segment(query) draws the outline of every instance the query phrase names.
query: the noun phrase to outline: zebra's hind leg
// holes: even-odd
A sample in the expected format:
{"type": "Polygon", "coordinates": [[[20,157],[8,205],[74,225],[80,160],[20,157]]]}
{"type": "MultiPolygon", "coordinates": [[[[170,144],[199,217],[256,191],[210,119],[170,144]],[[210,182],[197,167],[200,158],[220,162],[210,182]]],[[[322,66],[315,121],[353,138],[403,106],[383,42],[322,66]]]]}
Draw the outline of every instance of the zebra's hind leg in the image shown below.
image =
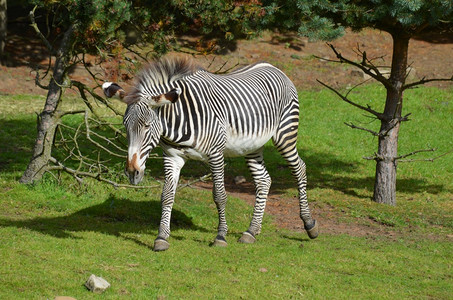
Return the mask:
{"type": "Polygon", "coordinates": [[[260,150],[254,153],[250,154],[246,156],[246,161],[250,172],[254,180],[255,186],[255,195],[256,195],[254,208],[253,215],[250,225],[247,231],[243,233],[243,234],[239,240],[239,242],[244,243],[255,243],[255,236],[260,233],[262,224],[263,217],[267,199],[268,194],[271,184],[271,179],[265,167],[263,159],[263,152],[261,148],[260,150]]]}
{"type": "Polygon", "coordinates": [[[289,165],[293,176],[296,180],[298,187],[300,216],[304,224],[304,227],[309,237],[313,239],[317,237],[319,232],[318,229],[318,223],[312,217],[308,203],[306,189],[307,184],[306,165],[300,157],[296,148],[297,130],[297,122],[295,126],[286,127],[286,131],[282,130],[275,135],[273,141],[278,150],[289,165]],[[292,130],[292,133],[288,133],[288,130],[292,130]]]}
{"type": "Polygon", "coordinates": [[[218,228],[218,233],[213,243],[213,246],[218,246],[223,247],[228,246],[225,237],[228,230],[227,222],[226,221],[225,210],[227,199],[224,182],[224,158],[223,154],[218,153],[220,154],[212,155],[209,158],[209,163],[213,177],[213,196],[218,212],[219,221],[218,228]]]}

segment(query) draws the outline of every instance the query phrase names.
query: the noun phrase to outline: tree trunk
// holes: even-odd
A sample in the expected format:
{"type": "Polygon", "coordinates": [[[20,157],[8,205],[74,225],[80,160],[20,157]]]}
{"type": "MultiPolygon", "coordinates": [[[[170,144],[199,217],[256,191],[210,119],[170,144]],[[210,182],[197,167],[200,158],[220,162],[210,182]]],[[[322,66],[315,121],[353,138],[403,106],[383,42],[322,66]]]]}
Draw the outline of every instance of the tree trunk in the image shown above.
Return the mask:
{"type": "Polygon", "coordinates": [[[393,42],[393,53],[390,79],[392,87],[387,88],[387,94],[384,112],[384,117],[381,121],[381,125],[380,132],[386,134],[379,136],[378,150],[376,160],[377,161],[373,201],[391,205],[396,205],[396,183],[398,136],[401,120],[403,96],[403,87],[406,77],[407,60],[408,56],[409,36],[398,34],[392,34],[393,42]]]}
{"type": "Polygon", "coordinates": [[[6,44],[7,30],[7,0],[0,0],[0,61],[3,65],[5,59],[5,55],[4,50],[6,44]]]}
{"type": "Polygon", "coordinates": [[[49,84],[49,88],[44,108],[38,117],[37,131],[37,136],[33,150],[33,154],[28,166],[20,180],[21,183],[31,183],[41,179],[51,156],[51,152],[56,129],[60,119],[57,109],[61,99],[62,91],[62,87],[65,78],[68,65],[71,58],[73,27],[71,26],[65,33],[56,55],[56,60],[54,65],[52,78],[49,84]]]}

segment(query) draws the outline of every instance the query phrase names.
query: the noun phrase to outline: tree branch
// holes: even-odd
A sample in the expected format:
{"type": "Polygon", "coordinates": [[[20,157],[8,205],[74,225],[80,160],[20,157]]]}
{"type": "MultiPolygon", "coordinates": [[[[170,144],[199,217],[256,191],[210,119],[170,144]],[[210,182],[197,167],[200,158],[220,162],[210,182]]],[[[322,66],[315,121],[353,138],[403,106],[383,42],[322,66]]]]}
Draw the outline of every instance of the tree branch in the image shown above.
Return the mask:
{"type": "Polygon", "coordinates": [[[350,100],[332,87],[324,83],[317,79],[317,82],[332,91],[336,94],[344,101],[358,108],[368,112],[372,114],[381,120],[385,119],[385,115],[374,110],[369,106],[366,107],[356,103],[350,100]]]}
{"type": "Polygon", "coordinates": [[[122,184],[116,182],[102,177],[100,173],[94,173],[79,171],[68,167],[63,164],[53,157],[48,160],[57,166],[48,167],[45,171],[61,170],[69,174],[75,178],[81,183],[82,181],[81,177],[87,177],[95,179],[101,182],[104,182],[112,185],[116,188],[122,187],[125,188],[144,189],[161,187],[161,185],[139,186],[134,185],[122,184]]]}
{"type": "Polygon", "coordinates": [[[418,81],[407,84],[405,84],[402,88],[402,90],[410,89],[415,87],[416,86],[425,84],[429,82],[446,81],[453,81],[453,76],[449,78],[439,78],[425,79],[425,77],[418,81]]]}
{"type": "MultiPolygon", "coordinates": [[[[450,150],[442,154],[432,158],[422,159],[414,159],[404,160],[399,159],[398,162],[410,162],[423,161],[427,161],[432,162],[435,160],[447,155],[451,153],[453,153],[453,149],[450,149],[450,150]]],[[[420,152],[427,152],[434,151],[437,149],[430,149],[426,150],[423,150],[415,151],[404,156],[402,157],[406,157],[420,152]]]]}
{"type": "MultiPolygon", "coordinates": [[[[34,70],[36,72],[35,81],[35,85],[41,88],[42,89],[47,90],[49,89],[49,85],[43,85],[41,84],[41,80],[39,74],[39,70],[37,66],[34,70]]],[[[51,63],[49,60],[49,68],[51,64],[51,63]]],[[[33,72],[32,70],[30,73],[33,72]]],[[[45,77],[44,75],[43,79],[45,77]]]]}
{"type": "Polygon", "coordinates": [[[97,147],[101,149],[114,156],[121,158],[126,158],[126,155],[123,155],[115,153],[111,151],[97,142],[95,141],[91,138],[90,134],[93,134],[102,139],[110,145],[114,146],[117,150],[127,153],[127,151],[123,149],[122,149],[108,139],[99,135],[92,131],[90,129],[88,122],[88,112],[85,111],[85,117],[86,135],[87,139],[97,147]]]}
{"type": "Polygon", "coordinates": [[[414,151],[404,155],[402,155],[395,157],[395,160],[397,160],[411,156],[419,153],[426,152],[432,152],[436,150],[435,148],[430,148],[432,149],[423,149],[414,151]]]}
{"type": "Polygon", "coordinates": [[[388,79],[384,76],[382,74],[379,70],[366,56],[366,52],[360,52],[362,57],[362,62],[358,63],[348,59],[342,56],[333,45],[328,43],[327,45],[332,49],[339,61],[332,61],[339,63],[346,63],[350,65],[354,66],[362,70],[366,74],[378,81],[382,83],[387,89],[394,89],[394,87],[388,79]]]}
{"type": "Polygon", "coordinates": [[[190,187],[193,184],[201,181],[202,182],[212,179],[212,173],[209,173],[195,180],[189,182],[185,184],[180,184],[177,186],[177,190],[178,190],[182,189],[186,187],[190,187]]]}
{"type": "Polygon", "coordinates": [[[413,151],[409,153],[395,157],[392,158],[388,157],[386,158],[381,156],[374,152],[374,156],[368,157],[363,157],[363,159],[381,161],[386,159],[395,162],[395,161],[402,162],[412,162],[427,161],[432,162],[435,160],[447,155],[451,153],[453,153],[453,149],[450,150],[445,153],[442,154],[435,157],[423,159],[404,159],[404,158],[424,152],[432,152],[436,151],[435,147],[430,149],[424,149],[413,151]]]}
{"type": "MultiPolygon", "coordinates": [[[[81,91],[83,90],[88,92],[93,98],[99,101],[105,105],[117,115],[119,116],[123,116],[124,115],[120,112],[102,97],[96,94],[92,88],[90,88],[81,82],[72,79],[71,84],[75,86],[81,91]]],[[[84,101],[86,98],[85,94],[81,92],[81,96],[84,97],[84,101]]]]}
{"type": "Polygon", "coordinates": [[[30,26],[32,27],[48,49],[51,54],[54,54],[55,52],[55,51],[50,43],[46,38],[41,32],[39,29],[35,20],[35,16],[34,13],[37,7],[36,5],[29,13],[29,18],[31,23],[30,26]]]}
{"type": "Polygon", "coordinates": [[[350,123],[344,122],[345,125],[353,129],[357,129],[365,131],[370,133],[374,136],[379,136],[382,134],[380,133],[376,132],[372,130],[366,128],[360,127],[357,126],[352,123],[350,123]]]}

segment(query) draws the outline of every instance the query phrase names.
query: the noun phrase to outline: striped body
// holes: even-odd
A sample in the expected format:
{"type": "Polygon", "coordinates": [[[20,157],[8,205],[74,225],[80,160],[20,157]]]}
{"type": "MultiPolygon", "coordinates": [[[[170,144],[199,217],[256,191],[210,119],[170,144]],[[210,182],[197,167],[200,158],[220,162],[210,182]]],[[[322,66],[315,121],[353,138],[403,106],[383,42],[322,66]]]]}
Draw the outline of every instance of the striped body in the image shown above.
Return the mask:
{"type": "Polygon", "coordinates": [[[264,82],[247,80],[263,75],[273,78],[282,75],[280,71],[268,64],[262,63],[245,69],[232,75],[216,75],[203,71],[199,71],[186,80],[174,84],[183,90],[178,102],[172,105],[167,105],[159,108],[157,113],[162,122],[162,143],[165,150],[165,144],[187,147],[186,151],[190,158],[201,157],[206,160],[209,155],[216,151],[224,152],[225,156],[243,156],[260,148],[273,137],[278,127],[281,116],[284,110],[290,107],[298,114],[298,102],[291,103],[291,99],[282,99],[283,89],[296,92],[290,81],[285,82],[286,86],[274,89],[270,86],[266,86],[264,82]]]}
{"type": "Polygon", "coordinates": [[[219,226],[216,244],[226,244],[225,237],[227,230],[225,215],[226,194],[224,184],[224,157],[245,156],[247,163],[255,182],[256,190],[256,201],[254,213],[249,229],[244,234],[242,242],[252,242],[260,231],[264,209],[271,181],[263,162],[262,150],[265,143],[272,139],[278,150],[288,162],[299,188],[300,214],[307,230],[312,229],[316,224],[311,216],[306,197],[306,186],[305,165],[298,155],[296,145],[299,116],[299,107],[296,89],[288,77],[275,67],[267,63],[258,63],[235,71],[226,75],[216,75],[201,69],[184,59],[163,59],[150,66],[141,73],[134,90],[125,99],[129,104],[124,119],[129,141],[129,156],[126,169],[132,183],[137,183],[142,179],[146,160],[150,151],[159,143],[164,151],[165,182],[162,195],[162,218],[156,245],[164,250],[168,247],[168,239],[170,232],[170,215],[180,171],[187,159],[194,159],[208,162],[213,174],[213,196],[219,212],[219,226]]]}

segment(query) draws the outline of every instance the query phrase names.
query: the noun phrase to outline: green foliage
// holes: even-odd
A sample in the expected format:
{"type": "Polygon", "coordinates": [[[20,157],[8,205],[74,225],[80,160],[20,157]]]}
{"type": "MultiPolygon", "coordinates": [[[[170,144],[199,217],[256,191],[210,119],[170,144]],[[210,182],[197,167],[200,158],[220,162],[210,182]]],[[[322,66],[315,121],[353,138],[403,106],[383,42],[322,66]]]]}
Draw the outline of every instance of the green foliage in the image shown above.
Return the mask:
{"type": "Polygon", "coordinates": [[[232,39],[236,37],[253,36],[266,15],[266,11],[259,1],[255,0],[249,1],[228,1],[220,0],[202,1],[180,0],[170,1],[180,12],[185,20],[184,26],[196,29],[200,29],[202,34],[211,34],[218,35],[215,30],[225,34],[225,39],[232,39]]]}
{"type": "Polygon", "coordinates": [[[75,53],[94,52],[98,49],[112,48],[117,41],[121,41],[121,36],[123,32],[120,29],[123,25],[131,20],[133,12],[131,2],[122,0],[95,0],[91,1],[77,0],[62,0],[58,1],[38,0],[31,0],[32,4],[36,5],[40,11],[44,12],[52,21],[53,28],[50,28],[57,34],[64,32],[68,29],[70,25],[74,25],[74,49],[75,53]]]}
{"type": "Polygon", "coordinates": [[[91,1],[77,0],[29,0],[52,18],[56,33],[64,31],[72,24],[76,24],[75,47],[76,52],[96,52],[100,50],[111,50],[125,45],[145,42],[153,44],[155,54],[162,54],[176,47],[175,35],[190,32],[197,32],[201,34],[229,40],[255,36],[263,29],[286,31],[295,31],[312,39],[331,40],[342,35],[345,26],[357,30],[367,27],[377,28],[382,30],[407,34],[411,36],[428,34],[432,32],[451,33],[453,17],[453,2],[446,0],[425,1],[379,0],[358,1],[344,0],[333,1],[321,0],[263,0],[225,1],[221,0],[199,1],[184,0],[158,1],[95,0],[91,1]]]}
{"type": "Polygon", "coordinates": [[[449,0],[415,0],[411,1],[401,0],[369,0],[365,1],[345,0],[330,1],[326,0],[301,0],[293,1],[281,0],[271,1],[263,1],[263,5],[279,7],[273,15],[272,27],[296,31],[311,38],[329,40],[338,37],[342,32],[344,27],[349,27],[356,31],[367,27],[375,28],[393,33],[405,34],[411,36],[422,35],[434,32],[447,34],[452,32],[453,24],[453,2],[449,0]]]}
{"type": "Polygon", "coordinates": [[[96,52],[100,50],[108,50],[130,44],[143,43],[153,43],[155,54],[162,54],[169,51],[174,47],[176,42],[174,38],[176,34],[182,34],[189,31],[196,31],[203,35],[208,35],[229,40],[254,36],[263,28],[271,9],[263,6],[258,0],[238,1],[225,1],[221,0],[201,1],[180,0],[158,1],[95,0],[91,1],[79,0],[61,0],[57,1],[41,0],[31,0],[39,9],[50,17],[56,33],[64,32],[70,25],[75,25],[75,53],[96,52]]]}

